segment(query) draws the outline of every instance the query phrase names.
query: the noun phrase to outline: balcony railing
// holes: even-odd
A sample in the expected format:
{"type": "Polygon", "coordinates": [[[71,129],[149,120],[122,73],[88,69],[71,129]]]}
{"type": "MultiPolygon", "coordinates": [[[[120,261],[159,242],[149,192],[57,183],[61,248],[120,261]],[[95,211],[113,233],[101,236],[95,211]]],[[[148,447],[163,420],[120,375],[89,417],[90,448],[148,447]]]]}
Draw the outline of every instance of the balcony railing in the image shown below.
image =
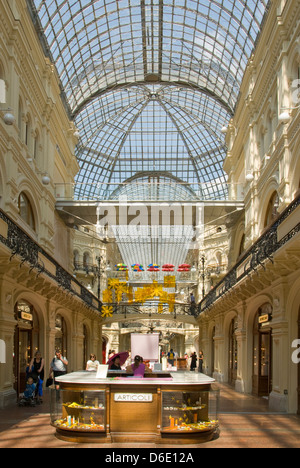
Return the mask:
{"type": "Polygon", "coordinates": [[[6,246],[11,252],[11,260],[17,255],[21,261],[20,267],[25,263],[29,264],[30,271],[35,270],[39,274],[45,274],[57,283],[57,286],[70,293],[78,297],[88,306],[99,311],[101,310],[101,302],[77,280],[60,265],[45,251],[22,229],[18,226],[0,209],[0,242],[6,246]]]}
{"type": "Polygon", "coordinates": [[[273,261],[273,257],[276,252],[296,235],[300,230],[299,213],[299,209],[296,211],[300,204],[300,194],[295,199],[277,219],[272,225],[253,245],[239,260],[238,262],[226,275],[204,298],[199,304],[197,312],[197,316],[210,307],[225,294],[237,285],[241,280],[255,272],[261,267],[265,269],[264,263],[268,260],[273,261]],[[285,223],[287,218],[294,216],[291,223],[285,223]]]}

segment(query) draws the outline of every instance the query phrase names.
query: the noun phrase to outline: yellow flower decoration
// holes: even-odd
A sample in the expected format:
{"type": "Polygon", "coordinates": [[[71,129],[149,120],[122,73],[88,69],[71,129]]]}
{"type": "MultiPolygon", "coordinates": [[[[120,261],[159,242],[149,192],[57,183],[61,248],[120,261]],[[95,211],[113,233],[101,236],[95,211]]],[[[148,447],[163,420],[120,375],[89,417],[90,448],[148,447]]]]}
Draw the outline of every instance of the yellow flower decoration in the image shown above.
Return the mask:
{"type": "Polygon", "coordinates": [[[105,303],[111,303],[112,301],[112,291],[107,289],[105,291],[104,289],[102,296],[104,304],[105,303]]]}
{"type": "Polygon", "coordinates": [[[175,276],[174,276],[169,275],[164,277],[164,287],[169,288],[175,288],[176,286],[176,281],[175,276]]]}
{"type": "Polygon", "coordinates": [[[102,309],[102,315],[101,313],[102,318],[108,317],[112,317],[113,315],[113,307],[111,306],[103,306],[102,309]]]}
{"type": "Polygon", "coordinates": [[[110,278],[109,280],[108,278],[108,289],[115,289],[118,285],[120,283],[119,279],[110,278]]]}
{"type": "Polygon", "coordinates": [[[119,282],[119,284],[114,288],[115,290],[116,297],[116,301],[119,302],[122,300],[122,295],[124,294],[122,293],[127,294],[128,291],[127,284],[126,282],[119,282]]]}

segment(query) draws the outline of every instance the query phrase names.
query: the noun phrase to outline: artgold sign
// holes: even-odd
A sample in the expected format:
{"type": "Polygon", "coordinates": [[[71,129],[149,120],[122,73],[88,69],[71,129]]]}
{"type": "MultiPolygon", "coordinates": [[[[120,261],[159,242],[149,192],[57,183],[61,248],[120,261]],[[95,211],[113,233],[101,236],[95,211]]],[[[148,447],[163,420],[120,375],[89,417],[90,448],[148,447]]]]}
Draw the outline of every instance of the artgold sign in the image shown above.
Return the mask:
{"type": "Polygon", "coordinates": [[[152,394],[136,393],[117,393],[115,394],[114,395],[114,401],[117,402],[132,402],[139,403],[137,402],[145,403],[152,402],[153,400],[153,396],[152,394]]]}

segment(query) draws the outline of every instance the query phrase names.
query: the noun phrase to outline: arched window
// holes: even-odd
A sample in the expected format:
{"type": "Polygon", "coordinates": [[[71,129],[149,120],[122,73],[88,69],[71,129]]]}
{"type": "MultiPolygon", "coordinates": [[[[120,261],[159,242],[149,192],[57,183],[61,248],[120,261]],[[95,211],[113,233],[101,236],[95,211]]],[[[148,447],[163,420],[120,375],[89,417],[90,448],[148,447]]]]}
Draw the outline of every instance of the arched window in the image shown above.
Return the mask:
{"type": "Polygon", "coordinates": [[[73,253],[74,268],[76,271],[79,267],[79,253],[76,249],[73,253]]]}
{"type": "Polygon", "coordinates": [[[90,260],[90,256],[88,252],[85,252],[83,255],[83,265],[84,269],[88,269],[89,268],[90,260]]]}
{"type": "Polygon", "coordinates": [[[267,211],[266,213],[264,227],[266,227],[270,225],[275,219],[278,214],[279,199],[277,191],[276,193],[275,191],[272,195],[268,204],[267,211]]]}
{"type": "Polygon", "coordinates": [[[245,251],[245,235],[244,233],[240,242],[239,253],[239,258],[245,251]]]}
{"type": "Polygon", "coordinates": [[[18,121],[19,135],[21,139],[22,137],[22,126],[23,110],[23,106],[21,98],[19,99],[18,114],[18,121]]]}
{"type": "Polygon", "coordinates": [[[35,132],[33,144],[33,156],[34,160],[38,161],[39,151],[39,147],[40,141],[39,132],[36,130],[35,132]]]}
{"type": "Polygon", "coordinates": [[[33,212],[31,204],[27,196],[24,192],[22,192],[19,197],[18,203],[19,211],[21,217],[34,231],[35,229],[35,221],[33,212]]]}
{"type": "Polygon", "coordinates": [[[26,116],[25,133],[25,143],[28,148],[30,148],[30,143],[31,133],[30,135],[31,129],[31,120],[29,115],[26,116]]]}
{"type": "Polygon", "coordinates": [[[6,87],[4,74],[3,67],[0,61],[0,103],[4,104],[5,102],[6,104],[6,87]]]}

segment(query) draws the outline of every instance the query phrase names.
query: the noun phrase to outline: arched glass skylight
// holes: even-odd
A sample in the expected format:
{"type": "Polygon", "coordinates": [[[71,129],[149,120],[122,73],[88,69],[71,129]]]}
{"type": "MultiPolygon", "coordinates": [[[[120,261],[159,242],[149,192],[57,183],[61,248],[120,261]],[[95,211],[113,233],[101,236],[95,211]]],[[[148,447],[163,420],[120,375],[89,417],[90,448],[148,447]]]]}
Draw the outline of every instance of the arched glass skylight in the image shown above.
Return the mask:
{"type": "Polygon", "coordinates": [[[80,166],[75,193],[76,197],[91,199],[109,197],[125,181],[142,172],[166,172],[190,185],[195,193],[205,199],[226,196],[226,179],[222,166],[226,153],[224,138],[220,130],[233,114],[247,63],[255,46],[269,2],[264,0],[27,0],[45,50],[56,65],[68,106],[81,135],[76,153],[80,166]]]}

